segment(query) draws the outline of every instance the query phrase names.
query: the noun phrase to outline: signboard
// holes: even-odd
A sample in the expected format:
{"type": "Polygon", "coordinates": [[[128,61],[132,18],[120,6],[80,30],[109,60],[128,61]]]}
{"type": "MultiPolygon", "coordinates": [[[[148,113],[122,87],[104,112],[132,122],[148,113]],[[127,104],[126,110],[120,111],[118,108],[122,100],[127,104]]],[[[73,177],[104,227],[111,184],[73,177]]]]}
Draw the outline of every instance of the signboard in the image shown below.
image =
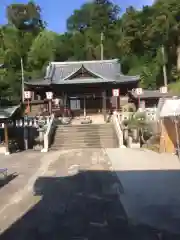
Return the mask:
{"type": "Polygon", "coordinates": [[[114,97],[118,97],[119,95],[119,89],[114,89],[112,90],[112,94],[114,97]]]}
{"type": "Polygon", "coordinates": [[[71,99],[70,102],[70,106],[71,110],[80,110],[80,100],[78,99],[71,99]]]}
{"type": "Polygon", "coordinates": [[[168,91],[166,86],[164,86],[160,88],[160,92],[163,93],[167,93],[168,91]]]}
{"type": "Polygon", "coordinates": [[[50,100],[53,98],[53,92],[46,92],[46,97],[49,101],[50,100]]]}
{"type": "Polygon", "coordinates": [[[137,95],[141,95],[143,93],[142,88],[136,88],[135,91],[137,95]]]}
{"type": "Polygon", "coordinates": [[[27,99],[31,99],[31,91],[24,91],[24,98],[27,99]]]}

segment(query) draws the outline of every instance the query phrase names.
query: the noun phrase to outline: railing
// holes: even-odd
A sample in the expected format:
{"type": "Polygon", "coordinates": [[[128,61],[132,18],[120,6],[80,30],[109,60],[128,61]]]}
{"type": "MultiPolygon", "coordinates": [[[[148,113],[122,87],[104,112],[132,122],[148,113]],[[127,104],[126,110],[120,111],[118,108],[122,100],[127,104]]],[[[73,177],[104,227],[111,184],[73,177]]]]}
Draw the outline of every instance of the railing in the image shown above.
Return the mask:
{"type": "Polygon", "coordinates": [[[52,135],[54,130],[54,122],[55,118],[54,114],[52,114],[50,120],[46,131],[44,135],[44,148],[40,151],[43,152],[48,152],[50,144],[52,139],[52,135]]]}
{"type": "Polygon", "coordinates": [[[121,128],[121,124],[120,115],[116,112],[114,112],[112,118],[112,119],[115,129],[118,139],[119,145],[120,148],[123,144],[123,133],[121,128]]]}

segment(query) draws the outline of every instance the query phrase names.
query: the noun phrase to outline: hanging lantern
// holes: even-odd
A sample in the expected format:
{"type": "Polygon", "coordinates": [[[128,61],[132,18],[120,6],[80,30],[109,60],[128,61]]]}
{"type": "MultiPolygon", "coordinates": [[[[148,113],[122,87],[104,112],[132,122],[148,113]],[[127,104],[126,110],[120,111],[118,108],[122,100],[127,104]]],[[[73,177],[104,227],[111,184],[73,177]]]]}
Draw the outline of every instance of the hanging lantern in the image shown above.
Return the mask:
{"type": "Polygon", "coordinates": [[[53,96],[53,92],[46,92],[46,97],[48,100],[52,100],[53,96]]]}
{"type": "Polygon", "coordinates": [[[142,95],[143,93],[143,92],[142,88],[136,88],[135,91],[137,95],[142,95]]]}
{"type": "Polygon", "coordinates": [[[166,86],[164,86],[160,88],[160,92],[164,94],[168,92],[168,90],[166,86]]]}
{"type": "Polygon", "coordinates": [[[24,98],[27,99],[31,99],[31,91],[24,91],[24,98]]]}

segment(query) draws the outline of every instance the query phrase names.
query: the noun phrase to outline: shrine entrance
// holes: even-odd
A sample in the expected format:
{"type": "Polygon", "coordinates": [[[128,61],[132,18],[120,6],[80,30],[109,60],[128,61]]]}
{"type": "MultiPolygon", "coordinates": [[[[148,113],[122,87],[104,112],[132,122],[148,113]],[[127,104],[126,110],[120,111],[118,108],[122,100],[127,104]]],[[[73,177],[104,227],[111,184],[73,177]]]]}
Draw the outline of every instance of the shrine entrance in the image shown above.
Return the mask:
{"type": "Polygon", "coordinates": [[[90,114],[102,113],[103,104],[102,103],[102,96],[96,96],[92,94],[82,94],[84,95],[74,96],[69,96],[68,98],[69,106],[73,114],[73,116],[78,116],[82,115],[85,117],[90,114]]]}

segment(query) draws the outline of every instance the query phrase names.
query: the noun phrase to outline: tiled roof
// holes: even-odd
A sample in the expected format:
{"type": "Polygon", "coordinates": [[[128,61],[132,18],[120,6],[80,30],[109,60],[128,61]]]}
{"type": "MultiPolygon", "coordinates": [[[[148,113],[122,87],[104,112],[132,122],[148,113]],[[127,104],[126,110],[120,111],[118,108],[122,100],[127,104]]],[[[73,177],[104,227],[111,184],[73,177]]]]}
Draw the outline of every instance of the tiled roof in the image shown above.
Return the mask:
{"type": "Polygon", "coordinates": [[[140,78],[139,76],[129,76],[121,74],[119,74],[116,79],[116,82],[119,83],[133,82],[137,82],[140,78]]]}
{"type": "Polygon", "coordinates": [[[121,83],[122,83],[138,81],[139,80],[139,76],[126,76],[122,74],[121,73],[120,64],[117,59],[112,59],[114,60],[108,60],[88,61],[66,62],[51,62],[47,68],[45,79],[45,80],[38,82],[26,82],[27,85],[39,85],[41,86],[53,84],[68,84],[89,83],[114,82],[121,83]],[[88,71],[97,76],[97,78],[78,79],[68,80],[68,78],[74,74],[79,70],[82,68],[83,67],[88,71]]]}
{"type": "Polygon", "coordinates": [[[9,107],[3,108],[5,107],[2,108],[1,106],[0,111],[0,119],[6,119],[12,117],[17,110],[19,109],[20,105],[18,105],[16,106],[9,107]]]}
{"type": "MultiPolygon", "coordinates": [[[[140,98],[155,98],[170,97],[174,95],[168,92],[169,93],[162,93],[158,90],[143,90],[143,92],[140,96],[140,98]]],[[[139,98],[139,95],[133,90],[129,92],[130,94],[131,95],[135,98],[139,98]]]]}
{"type": "Polygon", "coordinates": [[[38,79],[40,80],[33,81],[29,81],[25,82],[26,85],[30,85],[34,86],[38,85],[39,86],[47,86],[51,85],[51,83],[50,79],[38,79]]]}
{"type": "Polygon", "coordinates": [[[120,72],[120,64],[119,64],[117,59],[112,59],[114,60],[106,60],[92,61],[88,61],[68,62],[52,62],[51,65],[51,74],[49,71],[49,75],[53,74],[52,75],[52,83],[59,83],[59,84],[63,81],[64,81],[73,74],[77,72],[81,67],[83,67],[94,74],[101,78],[106,79],[113,79],[115,80],[120,72]]]}

